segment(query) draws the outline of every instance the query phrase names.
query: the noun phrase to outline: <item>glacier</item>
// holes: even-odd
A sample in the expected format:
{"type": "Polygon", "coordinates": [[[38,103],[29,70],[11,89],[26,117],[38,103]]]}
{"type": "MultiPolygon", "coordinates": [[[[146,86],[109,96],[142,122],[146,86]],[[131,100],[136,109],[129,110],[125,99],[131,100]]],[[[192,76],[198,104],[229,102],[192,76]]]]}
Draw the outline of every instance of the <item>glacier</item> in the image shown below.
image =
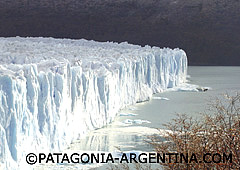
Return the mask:
{"type": "Polygon", "coordinates": [[[182,50],[177,48],[175,49],[133,45],[126,42],[121,43],[88,41],[83,39],[79,40],[46,38],[31,38],[14,37],[10,38],[0,38],[0,167],[4,169],[32,169],[34,166],[26,164],[26,156],[28,153],[51,152],[61,151],[74,141],[80,139],[90,131],[96,129],[100,128],[112,122],[119,111],[124,108],[133,104],[151,99],[152,95],[180,85],[186,82],[187,72],[187,60],[186,53],[182,50]]]}

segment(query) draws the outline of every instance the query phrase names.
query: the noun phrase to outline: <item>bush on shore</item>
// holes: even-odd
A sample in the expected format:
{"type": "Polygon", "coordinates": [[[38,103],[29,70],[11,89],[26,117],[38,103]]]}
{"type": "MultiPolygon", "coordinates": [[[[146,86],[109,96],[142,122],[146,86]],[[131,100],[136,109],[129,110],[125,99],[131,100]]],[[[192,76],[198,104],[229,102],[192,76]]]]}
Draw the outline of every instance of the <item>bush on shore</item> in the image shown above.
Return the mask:
{"type": "Polygon", "coordinates": [[[231,96],[226,94],[221,99],[217,99],[215,103],[211,105],[212,113],[208,114],[203,114],[201,119],[195,120],[193,118],[186,115],[178,115],[176,119],[169,123],[165,125],[167,129],[171,130],[171,132],[167,132],[166,141],[159,142],[157,138],[153,136],[150,143],[154,148],[157,153],[168,153],[173,152],[186,154],[190,155],[195,154],[198,162],[194,161],[191,162],[187,161],[182,161],[182,163],[160,163],[167,169],[240,169],[240,94],[236,94],[235,96],[231,96]],[[208,153],[205,157],[203,161],[204,154],[208,153]]]}
{"type": "MultiPolygon", "coordinates": [[[[159,161],[161,168],[168,169],[175,169],[180,170],[184,169],[188,170],[197,169],[214,169],[218,170],[233,169],[240,169],[240,94],[237,94],[233,96],[226,94],[216,100],[210,107],[211,112],[207,114],[206,113],[201,115],[200,119],[195,119],[192,117],[185,114],[178,114],[176,118],[164,126],[168,129],[164,138],[164,142],[162,139],[162,134],[151,136],[149,142],[153,147],[156,152],[163,155],[163,153],[177,153],[178,157],[172,156],[170,161],[167,156],[165,162],[159,161]],[[188,155],[186,162],[184,158],[180,161],[180,154],[183,154],[186,159],[186,155],[188,155]],[[192,157],[193,154],[196,157],[192,157]]],[[[109,167],[113,170],[122,169],[132,169],[130,165],[126,164],[119,164],[109,167]]],[[[144,164],[136,164],[133,168],[138,170],[145,169],[152,169],[151,167],[144,164]]]]}

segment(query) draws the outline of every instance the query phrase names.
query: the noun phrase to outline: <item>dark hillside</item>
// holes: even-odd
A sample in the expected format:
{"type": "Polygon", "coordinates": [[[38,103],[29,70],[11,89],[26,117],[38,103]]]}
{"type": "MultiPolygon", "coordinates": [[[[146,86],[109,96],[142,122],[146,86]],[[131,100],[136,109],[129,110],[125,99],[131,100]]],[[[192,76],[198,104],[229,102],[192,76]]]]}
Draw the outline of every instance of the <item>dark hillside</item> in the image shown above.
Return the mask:
{"type": "Polygon", "coordinates": [[[0,0],[0,36],[37,36],[63,38],[79,38],[92,39],[100,41],[127,41],[131,43],[144,45],[146,44],[163,47],[179,47],[185,50],[188,56],[190,65],[240,65],[240,0],[41,0],[37,1],[33,0],[0,0]]]}

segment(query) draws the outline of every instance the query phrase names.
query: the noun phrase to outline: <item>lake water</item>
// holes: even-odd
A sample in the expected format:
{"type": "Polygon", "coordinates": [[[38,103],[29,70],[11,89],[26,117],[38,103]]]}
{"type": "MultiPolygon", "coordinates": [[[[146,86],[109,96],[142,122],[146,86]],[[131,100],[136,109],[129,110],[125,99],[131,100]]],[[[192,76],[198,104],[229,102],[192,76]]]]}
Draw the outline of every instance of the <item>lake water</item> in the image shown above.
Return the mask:
{"type": "Polygon", "coordinates": [[[224,93],[233,94],[240,91],[240,67],[200,67],[194,66],[188,68],[189,84],[196,84],[205,87],[211,87],[211,89],[205,92],[177,91],[169,91],[154,95],[153,99],[151,101],[137,104],[121,111],[120,114],[111,125],[91,132],[85,138],[75,142],[67,149],[75,152],[90,151],[104,151],[111,152],[117,150],[117,148],[123,151],[132,151],[136,150],[141,151],[152,151],[153,149],[145,142],[148,140],[148,136],[157,133],[156,128],[164,128],[163,124],[168,122],[177,115],[175,113],[185,113],[192,116],[198,117],[200,112],[205,112],[209,107],[209,103],[214,101],[217,97],[224,93]],[[161,100],[160,97],[164,97],[170,100],[161,100]]]}

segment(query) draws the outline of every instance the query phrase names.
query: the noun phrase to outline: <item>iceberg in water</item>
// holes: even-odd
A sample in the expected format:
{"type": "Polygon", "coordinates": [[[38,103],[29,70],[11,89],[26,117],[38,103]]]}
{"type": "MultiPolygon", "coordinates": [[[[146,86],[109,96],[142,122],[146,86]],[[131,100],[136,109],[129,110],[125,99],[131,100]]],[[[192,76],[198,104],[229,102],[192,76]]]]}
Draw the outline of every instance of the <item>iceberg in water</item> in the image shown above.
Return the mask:
{"type": "Polygon", "coordinates": [[[187,74],[187,58],[185,52],[179,49],[160,48],[147,46],[143,47],[126,43],[100,42],[81,40],[60,39],[46,38],[0,38],[0,167],[4,169],[30,169],[34,168],[26,163],[26,156],[28,153],[51,152],[61,151],[73,141],[81,138],[89,131],[103,126],[111,122],[117,114],[120,109],[138,102],[149,100],[153,93],[161,92],[165,90],[176,86],[185,82],[187,74]]]}

